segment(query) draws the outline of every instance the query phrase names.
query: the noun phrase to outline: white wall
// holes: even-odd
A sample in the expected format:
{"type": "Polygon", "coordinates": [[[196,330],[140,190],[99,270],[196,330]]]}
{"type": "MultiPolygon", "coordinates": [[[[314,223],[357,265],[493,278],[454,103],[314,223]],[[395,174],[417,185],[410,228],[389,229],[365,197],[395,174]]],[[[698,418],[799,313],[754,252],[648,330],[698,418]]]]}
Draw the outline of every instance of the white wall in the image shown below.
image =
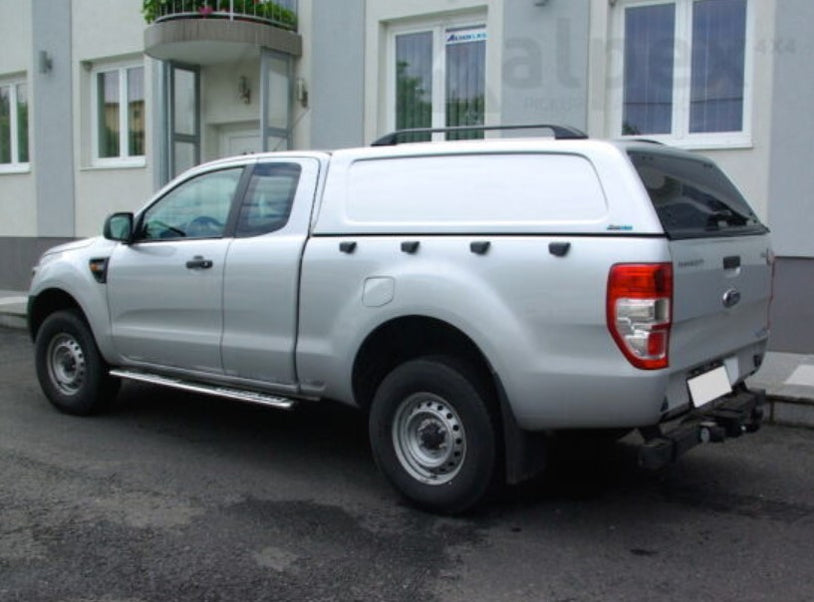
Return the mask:
{"type": "MultiPolygon", "coordinates": [[[[313,31],[314,8],[312,0],[298,0],[298,32],[302,38],[303,44],[303,55],[294,61],[294,71],[295,85],[297,77],[302,79],[306,90],[310,92],[313,86],[313,54],[314,46],[313,31]]],[[[292,106],[293,116],[292,149],[307,149],[311,147],[311,128],[312,124],[310,99],[305,107],[295,98],[292,106]]]]}
{"type": "Polygon", "coordinates": [[[201,79],[202,105],[202,123],[206,125],[212,125],[251,121],[257,121],[259,128],[260,100],[261,89],[260,82],[260,61],[256,58],[245,60],[209,66],[202,68],[201,79]],[[247,76],[251,90],[250,103],[246,104],[238,95],[239,81],[240,76],[247,76]]]}
{"type": "Polygon", "coordinates": [[[222,156],[219,146],[221,133],[225,128],[232,129],[241,127],[247,130],[254,130],[259,141],[259,122],[261,88],[260,83],[260,62],[258,58],[249,59],[202,67],[201,75],[202,162],[208,161],[222,156]],[[241,77],[246,77],[250,90],[250,101],[248,105],[239,95],[239,82],[241,77]]]}
{"type": "Polygon", "coordinates": [[[0,40],[4,40],[3,49],[0,53],[0,75],[28,70],[33,56],[31,44],[31,5],[30,0],[17,0],[13,1],[0,1],[0,40]]]}
{"type": "MultiPolygon", "coordinates": [[[[0,82],[7,76],[18,78],[25,78],[28,83],[29,111],[29,120],[31,125],[36,117],[33,111],[33,89],[30,75],[33,68],[33,54],[31,34],[31,19],[32,11],[30,0],[0,2],[0,39],[3,43],[0,53],[0,82]]],[[[0,236],[36,236],[37,213],[36,208],[35,183],[32,172],[18,174],[0,174],[0,236]]],[[[33,136],[29,136],[30,154],[34,154],[33,136]]]]}
{"type": "Polygon", "coordinates": [[[73,83],[75,156],[78,162],[75,181],[76,215],[76,236],[98,235],[105,217],[114,211],[135,210],[143,205],[152,192],[152,165],[150,144],[152,140],[152,109],[150,102],[152,95],[152,62],[145,59],[143,53],[145,23],[141,13],[142,2],[138,0],[116,0],[112,2],[100,2],[96,0],[72,0],[73,83]],[[131,60],[144,64],[147,160],[144,166],[121,168],[104,168],[92,166],[92,110],[90,96],[90,68],[120,60],[131,60]]]}
{"type": "MultiPolygon", "coordinates": [[[[769,172],[770,182],[769,193],[770,197],[769,224],[772,229],[774,246],[778,256],[805,258],[809,277],[801,283],[791,280],[798,289],[790,302],[811,307],[814,300],[814,279],[810,275],[814,269],[814,204],[814,171],[811,166],[814,135],[814,120],[811,115],[814,104],[814,38],[811,34],[811,24],[814,17],[814,3],[809,0],[784,0],[778,4],[774,45],[767,49],[773,60],[775,70],[774,101],[772,107],[772,162],[769,172]]],[[[814,346],[814,337],[809,337],[807,343],[808,353],[814,346]]],[[[768,122],[770,110],[762,110],[762,118],[768,122]]],[[[805,319],[809,317],[797,313],[796,318],[805,319]]],[[[793,276],[801,276],[801,272],[794,271],[793,276]]],[[[797,325],[790,324],[790,332],[797,325]]]]}

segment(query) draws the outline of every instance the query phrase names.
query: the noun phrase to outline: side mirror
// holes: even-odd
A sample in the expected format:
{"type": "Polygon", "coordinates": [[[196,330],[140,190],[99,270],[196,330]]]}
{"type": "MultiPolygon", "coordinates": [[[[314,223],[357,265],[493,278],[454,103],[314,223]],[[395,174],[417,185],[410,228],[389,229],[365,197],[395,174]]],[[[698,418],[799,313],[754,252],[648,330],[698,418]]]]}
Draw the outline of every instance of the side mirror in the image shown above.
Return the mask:
{"type": "Polygon", "coordinates": [[[133,222],[134,218],[133,213],[125,212],[111,214],[106,220],[104,225],[103,234],[106,239],[122,242],[128,244],[132,241],[133,235],[133,222]]]}

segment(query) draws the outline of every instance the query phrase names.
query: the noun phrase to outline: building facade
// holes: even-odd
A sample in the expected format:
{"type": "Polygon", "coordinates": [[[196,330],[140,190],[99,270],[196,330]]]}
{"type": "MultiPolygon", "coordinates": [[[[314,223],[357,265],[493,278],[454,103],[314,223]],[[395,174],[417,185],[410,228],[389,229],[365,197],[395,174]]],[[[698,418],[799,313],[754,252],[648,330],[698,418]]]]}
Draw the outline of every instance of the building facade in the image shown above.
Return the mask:
{"type": "MultiPolygon", "coordinates": [[[[805,28],[814,11],[810,0],[319,0],[116,0],[0,0],[0,39],[9,40],[0,63],[0,289],[23,289],[40,250],[61,241],[97,234],[107,213],[138,209],[160,187],[189,166],[223,156],[267,150],[329,148],[363,145],[396,128],[545,123],[571,125],[597,137],[646,137],[708,155],[718,162],[733,178],[774,233],[776,264],[772,346],[778,350],[812,354],[814,345],[814,237],[809,235],[814,207],[814,172],[800,167],[810,154],[814,122],[807,110],[814,95],[814,79],[807,77],[814,52],[805,28]]],[[[483,134],[464,132],[457,137],[476,137],[483,134]]]]}

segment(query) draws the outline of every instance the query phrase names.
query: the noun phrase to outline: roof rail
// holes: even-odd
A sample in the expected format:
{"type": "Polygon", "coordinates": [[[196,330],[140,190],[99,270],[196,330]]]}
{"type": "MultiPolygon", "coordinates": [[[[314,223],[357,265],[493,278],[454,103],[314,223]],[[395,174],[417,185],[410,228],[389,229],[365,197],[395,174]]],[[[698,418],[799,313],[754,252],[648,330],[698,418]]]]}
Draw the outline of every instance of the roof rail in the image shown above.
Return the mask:
{"type": "Polygon", "coordinates": [[[407,136],[419,134],[448,133],[478,131],[497,131],[531,129],[547,129],[553,132],[555,139],[588,139],[587,135],[582,131],[572,127],[552,124],[530,124],[526,125],[510,125],[496,126],[476,125],[458,126],[439,128],[416,128],[397,130],[387,134],[374,141],[370,146],[390,146],[399,144],[399,139],[407,136]]]}
{"type": "Polygon", "coordinates": [[[646,143],[665,146],[664,145],[664,143],[660,141],[646,138],[629,138],[625,139],[621,139],[623,140],[627,140],[635,142],[646,143]]]}

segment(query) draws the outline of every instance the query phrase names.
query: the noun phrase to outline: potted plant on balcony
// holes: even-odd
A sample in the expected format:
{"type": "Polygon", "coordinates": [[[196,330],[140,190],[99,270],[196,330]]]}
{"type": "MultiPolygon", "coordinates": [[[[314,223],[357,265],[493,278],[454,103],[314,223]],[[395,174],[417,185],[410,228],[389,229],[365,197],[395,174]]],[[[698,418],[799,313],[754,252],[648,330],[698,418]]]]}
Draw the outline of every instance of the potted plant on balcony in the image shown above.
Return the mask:
{"type": "Polygon", "coordinates": [[[285,29],[296,30],[297,24],[296,12],[280,3],[269,0],[143,0],[142,13],[147,24],[165,18],[171,18],[175,15],[187,17],[219,17],[230,16],[238,19],[259,20],[264,21],[285,29]]]}

